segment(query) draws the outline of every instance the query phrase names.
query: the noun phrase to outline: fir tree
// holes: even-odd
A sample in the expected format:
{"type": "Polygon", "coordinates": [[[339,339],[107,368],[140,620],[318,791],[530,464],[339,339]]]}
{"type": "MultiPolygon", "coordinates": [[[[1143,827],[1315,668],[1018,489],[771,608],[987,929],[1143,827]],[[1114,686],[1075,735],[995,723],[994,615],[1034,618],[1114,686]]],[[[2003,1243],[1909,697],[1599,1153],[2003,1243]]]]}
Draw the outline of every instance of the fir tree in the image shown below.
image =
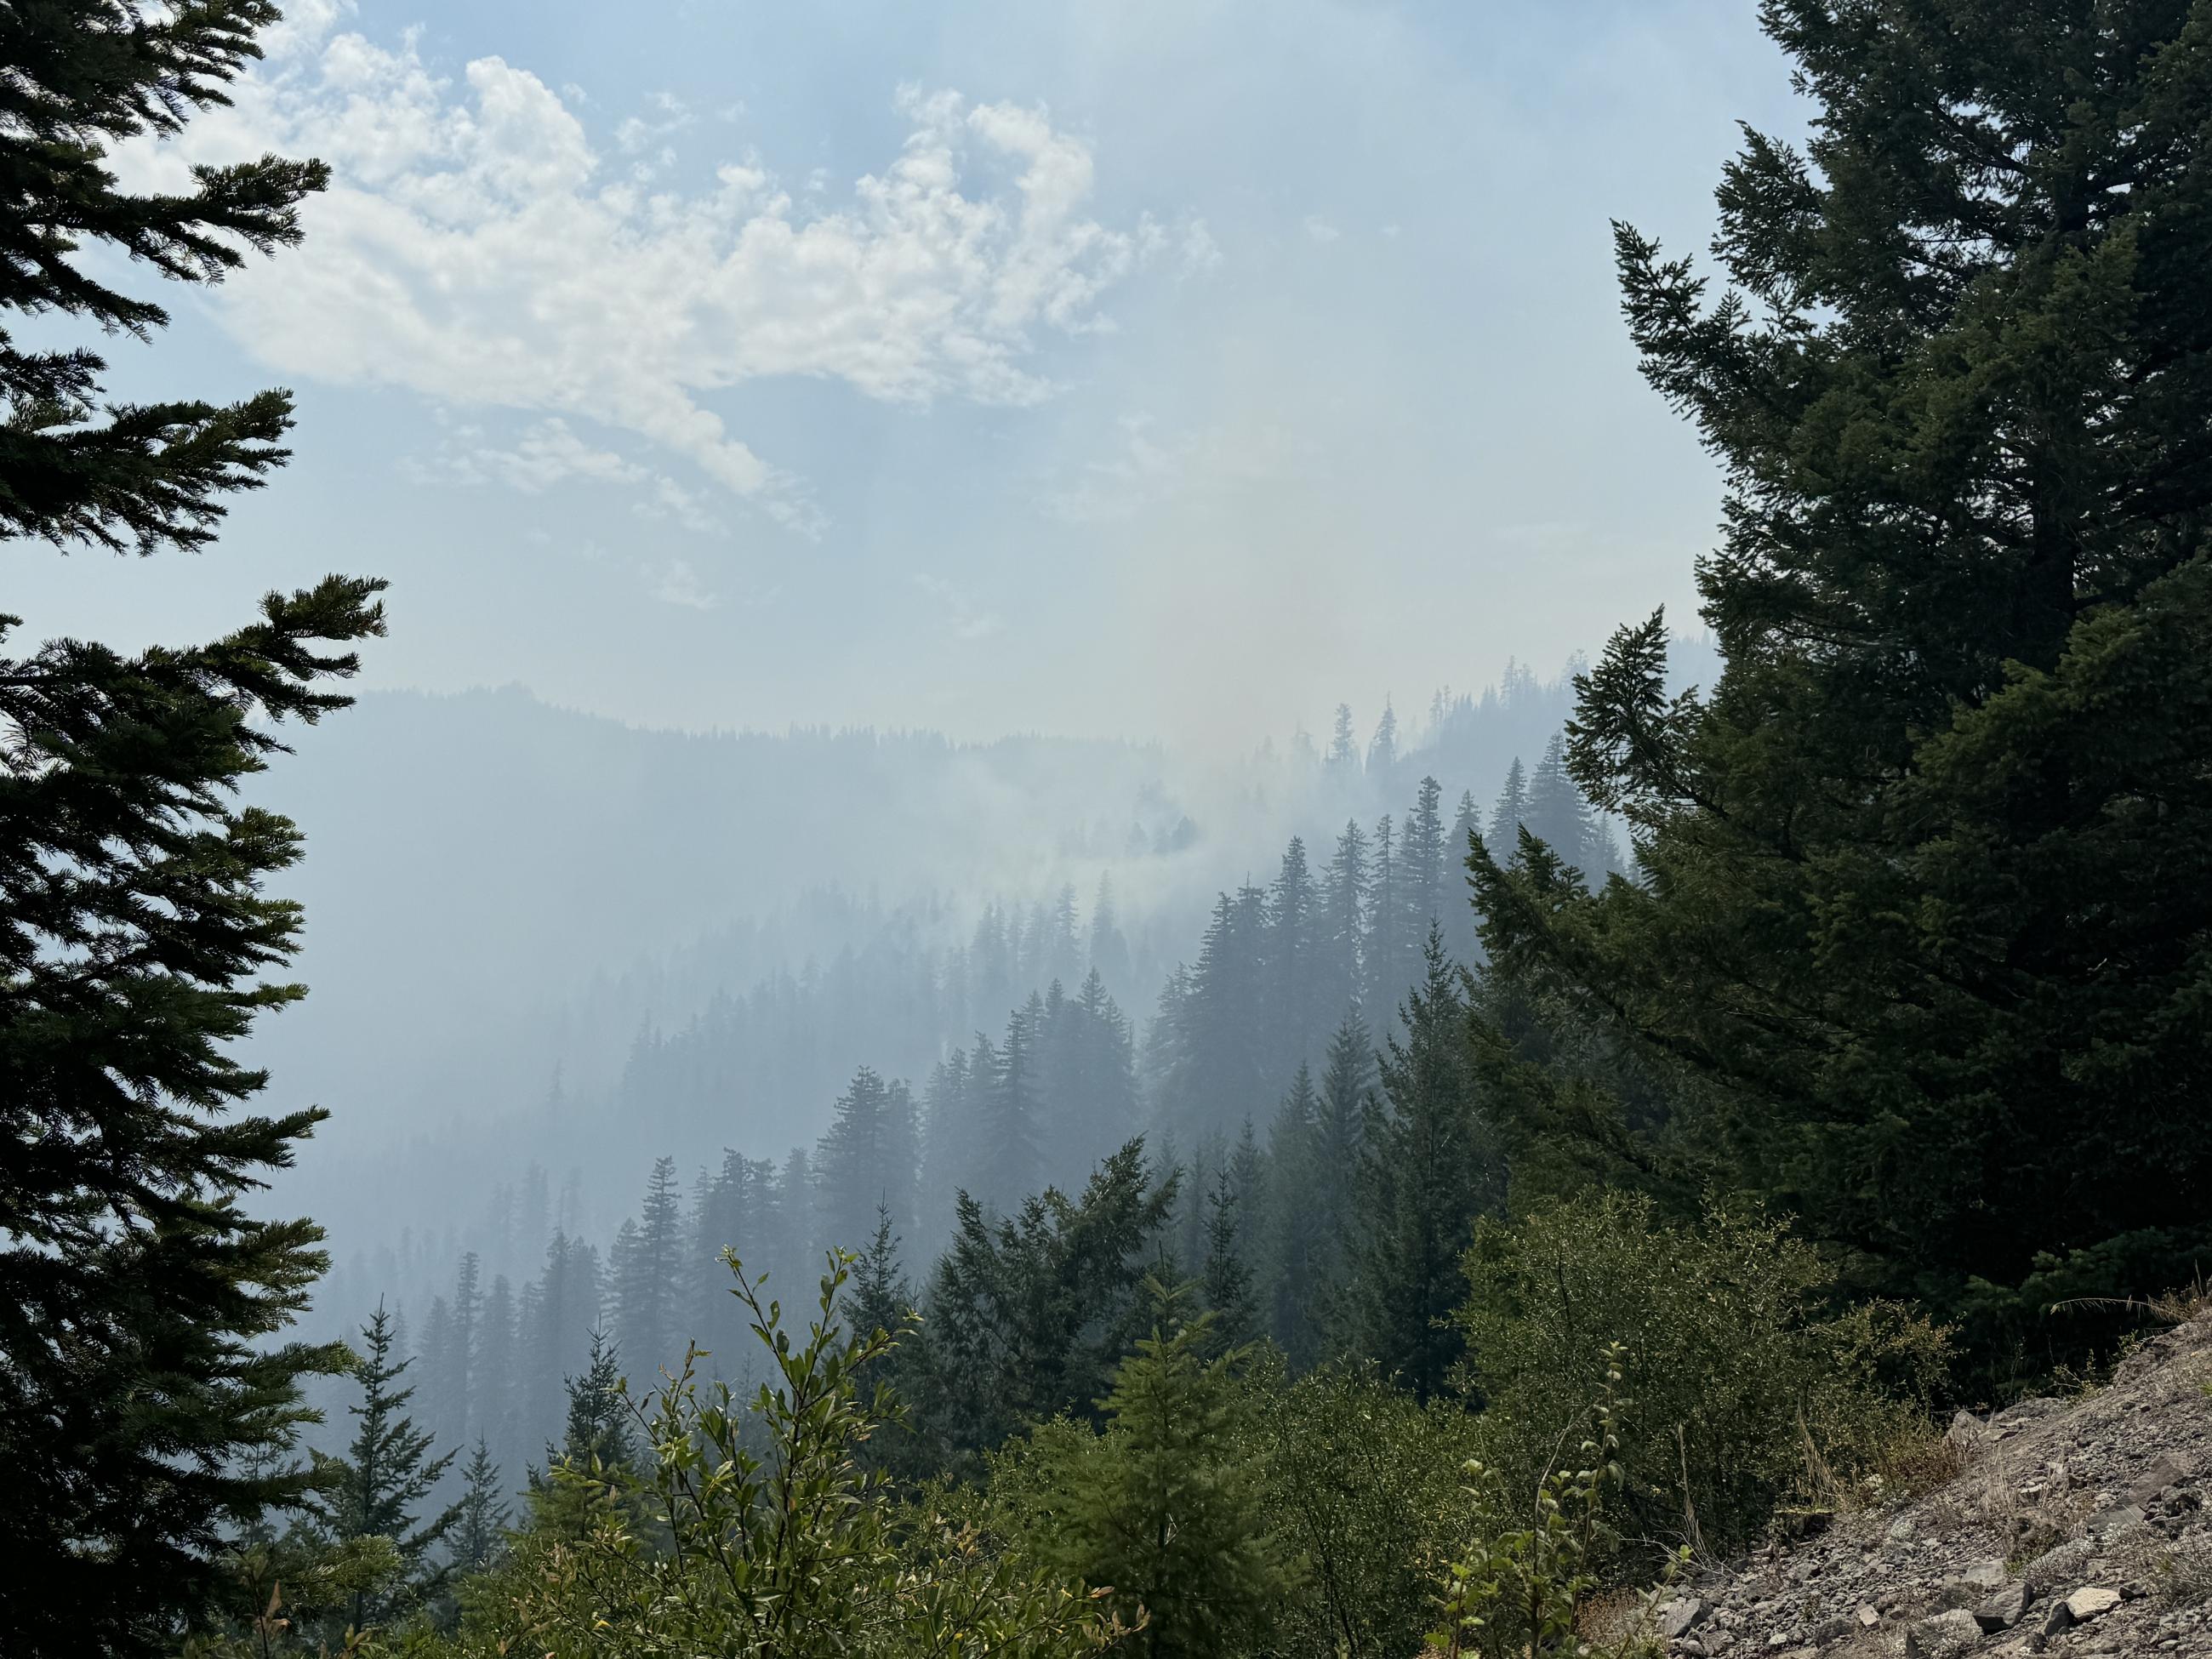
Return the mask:
{"type": "Polygon", "coordinates": [[[1224,1348],[1241,1348],[1249,1342],[1256,1333],[1257,1319],[1253,1274],[1243,1242],[1247,1194],[1241,1191],[1232,1166],[1218,1170],[1206,1195],[1206,1249],[1199,1289],[1212,1322],[1212,1336],[1224,1348]]]}
{"type": "Polygon", "coordinates": [[[394,1322],[380,1304],[362,1332],[364,1350],[356,1373],[361,1389],[361,1401],[350,1408],[356,1429],[343,1460],[325,1460],[313,1508],[320,1528],[333,1543],[368,1538],[388,1540],[397,1559],[398,1574],[386,1582],[354,1589],[348,1609],[348,1626],[357,1632],[386,1626],[442,1590],[449,1570],[429,1559],[461,1519],[458,1504],[424,1520],[419,1509],[455,1460],[455,1452],[433,1455],[433,1437],[404,1413],[414,1390],[397,1385],[412,1362],[398,1356],[394,1322]]]}
{"type": "Polygon", "coordinates": [[[1370,1102],[1360,1134],[1352,1291],[1344,1304],[1356,1350],[1376,1361],[1425,1401],[1442,1390],[1459,1355],[1457,1333],[1445,1322],[1463,1292],[1459,1259],[1471,1240],[1474,1218],[1502,1198],[1498,1168],[1477,1106],[1461,976],[1443,954],[1440,933],[1432,927],[1425,951],[1424,981],[1409,993],[1401,1011],[1403,1036],[1393,1036],[1381,1069],[1382,1100],[1370,1102]]]}
{"type": "Polygon", "coordinates": [[[1668,687],[1663,620],[1625,631],[1578,685],[1570,761],[1593,801],[1634,825],[1644,879],[1587,896],[1556,872],[1481,871],[1492,947],[1703,1079],[1674,1133],[1722,1150],[1738,1182],[1847,1255],[1863,1288],[1923,1297],[1990,1362],[2027,1344],[2052,1357],[2100,1329],[2086,1313],[2055,1326],[2044,1308],[2186,1279],[2212,1244],[2212,1143],[2199,1131],[2212,1070],[2200,1009],[2212,915],[2212,325],[2201,297],[2212,240],[2212,142],[2202,114],[2212,81],[2200,9],[2169,0],[2050,12],[1939,0],[1775,0],[1762,15],[1814,107],[1805,149],[1749,131],[1719,191],[1722,299],[1709,306],[1699,272],[1625,226],[1616,233],[1626,313],[1648,380],[1697,423],[1729,479],[1723,545],[1698,572],[1725,669],[1709,698],[1668,687]]]}
{"type": "Polygon", "coordinates": [[[1526,775],[1519,757],[1513,760],[1493,808],[1484,840],[1492,859],[1502,863],[1511,860],[1517,845],[1520,829],[1528,815],[1528,795],[1526,775]]]}
{"type": "Polygon", "coordinates": [[[1130,990],[1131,966],[1128,945],[1119,927],[1110,875],[1102,872],[1090,921],[1087,957],[1091,972],[1102,976],[1109,988],[1119,988],[1126,996],[1130,990]]]}
{"type": "Polygon", "coordinates": [[[638,1460],[634,1424],[623,1392],[617,1346],[603,1328],[594,1327],[589,1334],[586,1364],[580,1373],[563,1378],[567,1410],[561,1441],[547,1448],[548,1462],[561,1462],[580,1470],[628,1471],[638,1460]]]}
{"type": "MultiPolygon", "coordinates": [[[[255,1215],[240,1200],[290,1160],[321,1114],[238,1115],[268,1079],[238,1055],[258,1016],[303,994],[281,977],[301,926],[297,906],[264,891],[301,854],[292,823],[238,797],[279,745],[272,727],[343,707],[329,684],[354,672],[350,644],[383,631],[378,583],[330,578],[307,591],[268,597],[259,619],[213,644],[125,653],[75,639],[0,658],[0,931],[8,962],[0,1012],[0,1451],[14,1493],[0,1522],[0,1622],[13,1653],[167,1651],[179,1622],[213,1593],[222,1535],[303,1496],[306,1476],[279,1456],[302,1417],[297,1381],[343,1368],[343,1349],[279,1339],[324,1264],[313,1224],[255,1215]]],[[[321,164],[275,158],[198,169],[160,194],[126,191],[110,152],[130,141],[173,137],[198,112],[220,104],[276,13],[264,0],[169,7],[93,0],[8,12],[6,116],[0,119],[0,309],[42,322],[42,342],[74,322],[147,340],[168,320],[161,306],[109,288],[100,273],[124,266],[204,283],[299,237],[298,204],[326,182],[321,164]]],[[[103,406],[99,355],[58,343],[0,348],[0,536],[145,554],[208,546],[231,493],[258,488],[285,459],[290,398],[272,390],[228,406],[194,400],[103,406]]]]}
{"type": "Polygon", "coordinates": [[[1397,723],[1394,710],[1386,696],[1386,705],[1370,744],[1366,763],[1368,773],[1378,778],[1387,778],[1395,769],[1398,759],[1397,723]]]}
{"type": "Polygon", "coordinates": [[[864,1066],[836,1103],[832,1124],[820,1143],[813,1164],[830,1247],[855,1250],[866,1246],[879,1212],[889,1211],[895,1230],[912,1225],[918,1147],[915,1109],[906,1084],[884,1079],[864,1066]]]}
{"type": "Polygon", "coordinates": [[[1370,903],[1366,837],[1356,820],[1348,820],[1337,842],[1322,880],[1317,928],[1322,963],[1317,975],[1316,998],[1328,1021],[1339,1020],[1360,998],[1364,986],[1364,959],[1370,903]]]}
{"type": "Polygon", "coordinates": [[[511,1515],[499,1468],[492,1461],[486,1441],[480,1436],[463,1471],[465,1489],[453,1538],[452,1566],[457,1577],[483,1571],[495,1564],[504,1548],[511,1515]]]}
{"type": "Polygon", "coordinates": [[[1553,735],[1528,783],[1525,816],[1526,829],[1546,843],[1560,860],[1591,876],[1603,872],[1603,856],[1599,845],[1599,824],[1566,767],[1564,736],[1553,735]]]}
{"type": "Polygon", "coordinates": [[[1140,1607],[1146,1617],[1139,1639],[1153,1659],[1263,1650],[1271,1615],[1292,1582],[1280,1544],[1267,1529],[1258,1470],[1244,1454],[1239,1388],[1231,1370],[1235,1354],[1219,1355],[1211,1314],[1184,1317],[1184,1292],[1168,1289],[1147,1280],[1152,1328],[1115,1371],[1111,1392],[1098,1403],[1108,1421],[1103,1433],[1042,1434],[1035,1443],[1034,1488],[1044,1495],[1032,1520],[1036,1544],[1049,1562],[1084,1583],[1110,1587],[1110,1602],[1133,1617],[1140,1607]]]}
{"type": "Polygon", "coordinates": [[[1334,713],[1332,739],[1327,759],[1329,767],[1342,771],[1353,771],[1358,769],[1359,757],[1356,740],[1352,711],[1348,704],[1340,702],[1334,713]]]}

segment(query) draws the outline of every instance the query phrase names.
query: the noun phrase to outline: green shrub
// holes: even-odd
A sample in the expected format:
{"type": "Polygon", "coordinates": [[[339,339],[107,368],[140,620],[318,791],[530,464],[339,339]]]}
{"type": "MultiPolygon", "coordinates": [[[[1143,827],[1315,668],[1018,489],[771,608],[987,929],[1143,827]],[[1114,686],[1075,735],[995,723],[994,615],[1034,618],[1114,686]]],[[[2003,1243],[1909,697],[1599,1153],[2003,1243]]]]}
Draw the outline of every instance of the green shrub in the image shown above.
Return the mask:
{"type": "Polygon", "coordinates": [[[1323,1369],[1286,1382],[1278,1368],[1257,1370],[1250,1382],[1258,1398],[1249,1414],[1249,1460],[1263,1471],[1264,1500],[1273,1523],[1304,1562],[1304,1571],[1278,1623],[1277,1651],[1316,1659],[1401,1659],[1417,1651],[1436,1617],[1436,1585],[1468,1533],[1474,1515],[1458,1471],[1477,1450],[1478,1420],[1453,1401],[1422,1405],[1384,1382],[1373,1370],[1323,1369]]]}
{"type": "Polygon", "coordinates": [[[1608,1191],[1541,1207],[1514,1224],[1483,1220],[1463,1261],[1470,1296],[1455,1317],[1468,1347],[1462,1380],[1484,1402],[1482,1462],[1498,1470],[1512,1491],[1534,1492],[1606,1386],[1604,1350],[1620,1342],[1633,1354],[1638,1413],[1622,1451],[1624,1534],[1728,1549],[1748,1539],[1783,1501],[1833,1501],[1836,1486],[1876,1466],[1897,1439],[1925,1422],[1927,1400],[1944,1370],[1945,1334],[1894,1304],[1869,1304],[1832,1316],[1821,1296],[1832,1277],[1817,1252],[1759,1212],[1713,1209],[1692,1227],[1666,1224],[1642,1194],[1608,1191]]]}
{"type": "MultiPolygon", "coordinates": [[[[1531,1489],[1476,1460],[1466,1464],[1469,1494],[1486,1519],[1468,1548],[1453,1562],[1443,1582],[1443,1622],[1428,1637],[1425,1648],[1435,1659],[1535,1659],[1592,1651],[1581,1627],[1586,1598],[1602,1583],[1597,1567],[1616,1536],[1610,1501],[1626,1483],[1621,1427],[1631,1404],[1620,1393],[1627,1351],[1613,1342],[1598,1356],[1605,1371],[1602,1389],[1587,1412],[1586,1436],[1571,1446],[1562,1444],[1531,1489]]],[[[1633,1637],[1611,1650],[1649,1649],[1654,1644],[1633,1637]]],[[[1668,1566],[1679,1565],[1687,1547],[1668,1566]]]]}
{"type": "MultiPolygon", "coordinates": [[[[856,1453],[890,1408],[887,1397],[864,1403],[857,1378],[892,1346],[890,1333],[847,1333],[836,1306],[852,1258],[837,1256],[821,1285],[817,1316],[799,1334],[739,1272],[735,1291],[767,1353],[769,1378],[749,1404],[735,1401],[727,1384],[699,1385],[690,1358],[650,1405],[636,1411],[650,1443],[620,1503],[585,1505],[590,1523],[580,1530],[540,1527],[521,1534],[501,1566],[468,1586],[461,1645],[467,1653],[546,1656],[548,1659],[653,1659],[656,1656],[915,1656],[1000,1655],[1007,1659],[1079,1659],[1121,1633],[1103,1607],[1019,1551],[1006,1547],[955,1509],[898,1501],[882,1477],[865,1471],[856,1453]]],[[[552,1476],[597,1495],[607,1486],[605,1471],[561,1465],[552,1476]]]]}

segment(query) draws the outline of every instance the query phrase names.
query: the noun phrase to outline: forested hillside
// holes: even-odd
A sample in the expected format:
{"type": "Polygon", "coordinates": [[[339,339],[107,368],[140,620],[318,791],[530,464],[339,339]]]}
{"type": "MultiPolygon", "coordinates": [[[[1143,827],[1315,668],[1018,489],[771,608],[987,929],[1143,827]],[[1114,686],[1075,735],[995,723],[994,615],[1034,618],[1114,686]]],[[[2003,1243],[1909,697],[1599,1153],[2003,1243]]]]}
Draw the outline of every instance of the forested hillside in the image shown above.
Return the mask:
{"type": "MultiPolygon", "coordinates": [[[[1554,684],[1514,666],[1492,689],[1211,761],[1146,744],[853,732],[681,735],[564,714],[519,693],[352,700],[347,685],[388,631],[381,576],[312,579],[210,643],[135,650],[63,636],[0,661],[0,1651],[28,1655],[793,1656],[1616,1659],[1889,1642],[1929,1659],[2010,1643],[2033,1595],[2080,1579],[2033,1639],[2096,1655],[2122,1630],[2201,1652],[2212,1589],[2190,1474],[2118,1439],[2197,1447],[2212,1160],[2212,6],[2197,0],[1993,7],[1967,0],[1768,0],[1759,17],[1803,106],[1802,142],[1744,127],[1706,258],[1613,227],[1621,310],[1644,380],[1694,427],[1726,486],[1723,525],[1695,574],[1713,660],[1662,612],[1632,619],[1554,684]],[[1927,1568],[1843,1616],[1822,1600],[1920,1552],[1922,1524],[1993,1534],[2016,1559],[1927,1568]],[[2038,1468],[1984,1455],[2024,1428],[2038,1468]]],[[[146,170],[141,153],[265,95],[254,66],[291,27],[266,0],[0,8],[0,307],[35,334],[158,339],[169,315],[115,282],[208,283],[289,256],[331,170],[278,155],[146,170]]],[[[169,558],[213,549],[227,508],[290,459],[291,397],[110,404],[92,349],[0,340],[0,532],[16,543],[169,558]]],[[[914,93],[918,134],[867,210],[957,224],[963,260],[1010,233],[950,187],[950,122],[1024,157],[1014,273],[954,345],[1011,401],[1048,395],[1009,365],[1029,321],[1087,330],[1085,278],[1037,275],[1054,237],[1136,266],[1170,242],[1071,218],[1090,160],[1035,112],[914,93]]],[[[795,537],[817,528],[774,471],[687,401],[726,483],[795,537]]],[[[456,155],[558,100],[478,59],[484,121],[438,126],[456,155]]],[[[849,237],[859,221],[777,198],[735,246],[849,237]]],[[[591,211],[679,219],[627,122],[632,169],[591,211]]],[[[497,189],[537,198],[592,171],[581,154],[501,157],[497,189]]],[[[731,167],[671,258],[715,246],[754,173],[731,167]]],[[[713,608],[680,559],[657,574],[658,603],[713,608]]],[[[574,465],[637,484],[642,466],[585,449],[574,465]]]]}

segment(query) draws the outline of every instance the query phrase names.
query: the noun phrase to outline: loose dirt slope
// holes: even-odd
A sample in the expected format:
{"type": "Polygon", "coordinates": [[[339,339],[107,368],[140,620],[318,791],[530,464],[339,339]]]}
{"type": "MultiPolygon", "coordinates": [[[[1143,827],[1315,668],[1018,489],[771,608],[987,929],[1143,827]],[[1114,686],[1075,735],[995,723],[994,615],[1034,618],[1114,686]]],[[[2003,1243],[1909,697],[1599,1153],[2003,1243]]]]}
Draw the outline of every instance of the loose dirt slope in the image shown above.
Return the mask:
{"type": "Polygon", "coordinates": [[[1952,1659],[1952,1655],[2212,1655],[2212,1316],[2183,1325],[2146,1343],[2122,1364],[2109,1385],[2070,1400],[2029,1400],[1984,1420],[1962,1413],[1949,1432],[1964,1468],[1950,1483],[1905,1505],[1848,1514],[1815,1538],[1772,1546],[1728,1569],[1696,1576],[1656,1611],[1670,1654],[1748,1659],[1952,1659]]]}

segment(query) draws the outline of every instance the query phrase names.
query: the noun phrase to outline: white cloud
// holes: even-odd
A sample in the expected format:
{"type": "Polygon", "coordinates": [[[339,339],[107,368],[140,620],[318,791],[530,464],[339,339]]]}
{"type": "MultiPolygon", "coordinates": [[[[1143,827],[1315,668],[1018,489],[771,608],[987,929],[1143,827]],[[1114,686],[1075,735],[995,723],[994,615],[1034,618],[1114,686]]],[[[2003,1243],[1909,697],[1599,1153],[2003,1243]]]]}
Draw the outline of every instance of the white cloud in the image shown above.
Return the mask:
{"type": "MultiPolygon", "coordinates": [[[[842,204],[802,206],[760,165],[724,165],[711,186],[689,193],[655,191],[604,167],[568,96],[497,57],[469,62],[457,82],[434,71],[412,34],[391,49],[340,28],[340,0],[298,4],[270,59],[235,89],[235,106],[198,118],[179,141],[120,157],[139,185],[176,185],[187,164],[277,152],[321,155],[333,165],[333,188],[306,208],[303,246],[240,272],[217,295],[219,314],[247,347],[284,374],[337,382],[402,386],[445,404],[592,420],[699,469],[713,483],[801,532],[820,525],[800,483],[729,429],[708,401],[719,390],[764,376],[833,377],[871,398],[920,406],[945,397],[1023,405],[1053,390],[1036,360],[1042,332],[1076,336],[1107,327],[1099,301],[1141,260],[1138,240],[1087,215],[1094,166],[1088,145],[1054,128],[1044,112],[908,87],[896,102],[912,130],[895,160],[854,182],[842,204]]],[[[690,114],[670,100],[617,131],[617,145],[642,147],[690,114]]],[[[511,481],[558,462],[518,454],[492,469],[511,481]]],[[[1211,246],[1195,225],[1183,233],[1182,258],[1211,246]]]]}
{"type": "Polygon", "coordinates": [[[664,474],[656,477],[652,495],[634,504],[633,511],[648,519],[672,521],[696,534],[719,537],[727,536],[727,526],[709,510],[705,493],[687,489],[664,474]]]}
{"type": "Polygon", "coordinates": [[[472,441],[481,436],[480,429],[468,425],[454,429],[455,444],[434,461],[410,463],[409,472],[419,481],[475,484],[495,481],[526,494],[536,495],[570,478],[611,483],[640,483],[650,476],[648,470],[612,452],[594,447],[575,434],[567,422],[556,416],[532,426],[508,449],[472,441]]]}
{"type": "Polygon", "coordinates": [[[1340,239],[1341,232],[1335,225],[1318,215],[1308,215],[1304,222],[1304,228],[1310,239],[1318,243],[1325,244],[1333,243],[1340,239]]]}
{"type": "Polygon", "coordinates": [[[692,112],[682,100],[665,91],[651,94],[647,100],[651,117],[630,116],[620,123],[615,131],[616,143],[624,153],[635,155],[690,127],[693,123],[692,112]]]}
{"type": "Polygon", "coordinates": [[[706,589],[690,562],[682,558],[673,557],[656,565],[643,565],[641,568],[647,580],[649,595],[658,601],[683,608],[705,611],[719,607],[719,596],[706,589]]]}
{"type": "Polygon", "coordinates": [[[1004,624],[1000,614],[982,609],[975,599],[945,580],[927,573],[916,573],[912,579],[915,586],[938,600],[945,607],[946,625],[956,639],[964,641],[980,641],[1000,631],[1004,624]]]}

